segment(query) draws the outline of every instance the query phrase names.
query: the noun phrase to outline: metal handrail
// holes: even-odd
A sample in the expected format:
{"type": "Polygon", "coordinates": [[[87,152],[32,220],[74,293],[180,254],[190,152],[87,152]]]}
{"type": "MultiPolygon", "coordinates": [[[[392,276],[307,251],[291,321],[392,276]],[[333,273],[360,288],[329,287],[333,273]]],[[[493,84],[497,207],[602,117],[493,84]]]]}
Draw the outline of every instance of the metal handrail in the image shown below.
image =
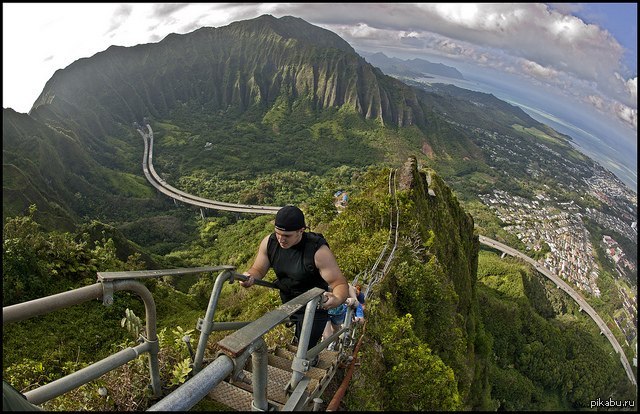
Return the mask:
{"type": "MultiPolygon", "coordinates": [[[[347,338],[352,309],[348,309],[345,326],[336,334],[308,350],[308,343],[315,312],[324,290],[319,288],[314,288],[286,303],[253,322],[213,322],[215,311],[224,282],[234,283],[235,279],[246,280],[247,276],[236,273],[233,266],[217,266],[196,268],[113,272],[99,272],[96,284],[10,306],[3,307],[3,325],[24,320],[95,299],[102,299],[104,305],[113,305],[113,294],[118,291],[129,290],[138,294],[145,304],[147,337],[141,336],[143,343],[120,351],[69,375],[26,393],[27,399],[34,404],[41,404],[98,378],[108,372],[129,362],[145,352],[149,353],[151,385],[154,397],[161,396],[161,385],[158,364],[159,345],[157,336],[155,303],[152,295],[142,283],[132,278],[155,278],[167,275],[179,275],[220,271],[214,284],[204,320],[198,320],[202,332],[199,340],[197,353],[194,358],[194,374],[179,394],[172,393],[149,410],[158,410],[168,408],[181,410],[188,404],[196,403],[207,394],[200,392],[194,394],[193,389],[211,388],[224,379],[233,371],[245,366],[238,364],[252,354],[267,352],[262,336],[279,324],[290,321],[290,316],[306,304],[306,309],[296,356],[292,365],[292,377],[288,387],[292,396],[306,394],[296,392],[301,384],[306,384],[304,374],[310,367],[310,361],[338,337],[347,338]],[[219,354],[214,362],[203,369],[202,364],[207,341],[212,330],[238,329],[218,342],[219,349],[233,356],[219,354]],[[183,401],[188,393],[188,402],[183,401]]],[[[266,400],[261,397],[266,391],[260,387],[266,380],[257,382],[258,388],[254,390],[254,404],[256,408],[263,408],[266,400]]],[[[278,289],[276,284],[256,279],[257,285],[278,289]]],[[[264,356],[253,355],[259,361],[266,360],[264,356]]]]}
{"type": "Polygon", "coordinates": [[[187,411],[206,396],[212,389],[226,378],[233,371],[234,363],[232,359],[225,355],[221,355],[196,375],[188,380],[173,392],[148,409],[148,411],[187,411]]]}
{"type": "MultiPolygon", "coordinates": [[[[393,210],[390,213],[390,230],[388,238],[383,249],[377,258],[377,259],[371,269],[371,274],[375,273],[387,250],[390,244],[392,236],[391,231],[393,227],[393,210]]],[[[392,185],[394,174],[394,170],[392,169],[389,174],[389,194],[396,194],[392,190],[392,185]]],[[[396,201],[396,207],[397,205],[397,199],[396,201]]]]}
{"type": "MultiPolygon", "coordinates": [[[[251,322],[214,322],[214,317],[219,297],[221,293],[224,282],[228,280],[232,284],[236,278],[242,280],[248,280],[247,276],[234,272],[235,268],[231,266],[222,267],[222,272],[216,277],[204,319],[199,319],[196,328],[201,331],[201,335],[198,344],[197,350],[193,362],[193,372],[198,374],[202,367],[207,340],[212,332],[218,330],[225,330],[238,329],[249,324],[251,322]]],[[[278,289],[276,285],[267,281],[255,280],[255,284],[271,288],[278,289]]]]}
{"type": "MultiPolygon", "coordinates": [[[[292,366],[293,372],[288,387],[293,390],[297,389],[309,367],[309,356],[306,349],[311,331],[315,310],[325,290],[318,288],[313,288],[222,339],[217,344],[220,350],[214,362],[203,369],[154,406],[150,407],[148,411],[186,411],[195,405],[229,375],[237,379],[243,369],[248,356],[252,356],[254,361],[253,390],[253,408],[265,412],[268,408],[268,403],[266,398],[267,372],[266,346],[263,338],[264,334],[285,321],[301,307],[307,305],[299,341],[298,352],[292,366]]],[[[215,287],[221,286],[231,275],[226,271],[217,277],[215,287]]],[[[199,343],[206,344],[207,337],[201,335],[199,343]]],[[[215,305],[216,301],[212,300],[209,305],[215,305]]],[[[212,296],[214,296],[217,288],[213,289],[212,296]]]]}
{"type": "Polygon", "coordinates": [[[151,294],[142,283],[132,280],[119,280],[115,281],[103,281],[92,285],[14,305],[3,307],[3,324],[20,321],[92,300],[102,298],[105,306],[113,303],[113,292],[127,290],[137,293],[142,299],[145,305],[146,319],[146,331],[147,337],[141,336],[143,343],[134,347],[130,347],[90,365],[80,370],[30,391],[25,393],[27,400],[34,404],[41,404],[91,381],[118,367],[123,365],[136,358],[142,353],[148,352],[151,383],[153,395],[157,397],[161,395],[161,384],[159,372],[158,359],[159,346],[156,331],[156,312],[155,303],[151,294]]]}

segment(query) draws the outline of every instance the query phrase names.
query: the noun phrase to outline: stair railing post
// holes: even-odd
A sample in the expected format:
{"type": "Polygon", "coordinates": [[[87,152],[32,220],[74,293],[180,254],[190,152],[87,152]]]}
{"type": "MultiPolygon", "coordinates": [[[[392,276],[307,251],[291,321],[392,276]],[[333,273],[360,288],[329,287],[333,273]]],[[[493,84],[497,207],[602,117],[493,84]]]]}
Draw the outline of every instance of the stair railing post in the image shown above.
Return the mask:
{"type": "Polygon", "coordinates": [[[266,394],[268,373],[268,350],[265,342],[262,337],[255,342],[256,347],[252,354],[252,380],[253,392],[252,411],[268,411],[269,408],[266,394]]]}
{"type": "Polygon", "coordinates": [[[292,377],[286,388],[287,393],[295,390],[298,384],[310,367],[310,362],[307,358],[307,354],[311,332],[314,321],[316,308],[322,296],[318,296],[307,303],[305,310],[303,322],[298,345],[297,352],[292,364],[292,377]]]}
{"type": "Polygon", "coordinates": [[[354,310],[350,305],[347,309],[343,326],[345,332],[341,335],[342,349],[347,348],[351,345],[351,337],[352,331],[351,327],[354,310]]]}
{"type": "Polygon", "coordinates": [[[206,312],[204,320],[199,321],[198,327],[201,321],[201,332],[193,365],[193,373],[196,374],[201,370],[206,346],[209,336],[213,330],[213,323],[215,311],[217,304],[224,282],[233,276],[234,267],[229,267],[228,269],[224,269],[217,277],[214,284],[206,312]]]}

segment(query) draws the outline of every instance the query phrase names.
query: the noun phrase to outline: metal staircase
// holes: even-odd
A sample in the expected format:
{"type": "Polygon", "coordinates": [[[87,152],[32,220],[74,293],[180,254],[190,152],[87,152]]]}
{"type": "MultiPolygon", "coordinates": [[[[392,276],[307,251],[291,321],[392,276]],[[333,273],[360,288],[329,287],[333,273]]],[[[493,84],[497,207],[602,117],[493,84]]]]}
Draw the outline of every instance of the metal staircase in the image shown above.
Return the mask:
{"type": "MultiPolygon", "coordinates": [[[[278,411],[283,410],[289,398],[286,390],[293,372],[292,365],[298,348],[292,344],[285,347],[277,347],[268,352],[268,377],[266,395],[270,407],[278,411]]],[[[252,409],[252,362],[248,360],[239,379],[234,382],[230,377],[216,386],[208,395],[212,399],[227,406],[232,410],[243,411],[248,411],[252,409]]],[[[339,352],[335,351],[323,350],[319,355],[317,366],[309,368],[306,374],[310,379],[305,391],[311,396],[310,402],[315,401],[315,409],[319,408],[317,399],[324,391],[338,369],[338,360],[339,352]]],[[[313,405],[304,410],[314,410],[313,405]]]]}

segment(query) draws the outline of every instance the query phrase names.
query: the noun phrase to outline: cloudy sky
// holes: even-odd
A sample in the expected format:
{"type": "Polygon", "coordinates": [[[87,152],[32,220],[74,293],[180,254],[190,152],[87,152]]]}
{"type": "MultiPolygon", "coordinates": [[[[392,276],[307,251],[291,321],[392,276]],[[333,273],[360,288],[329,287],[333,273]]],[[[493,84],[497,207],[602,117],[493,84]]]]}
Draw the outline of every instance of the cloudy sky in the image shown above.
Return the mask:
{"type": "MultiPolygon", "coordinates": [[[[464,75],[473,74],[490,79],[509,79],[531,92],[584,112],[583,118],[588,117],[613,129],[637,151],[637,3],[529,3],[497,4],[407,3],[192,3],[3,3],[3,107],[10,107],[20,112],[27,112],[53,73],[80,58],[91,56],[113,45],[127,46],[160,41],[169,33],[187,33],[203,26],[221,27],[235,21],[270,14],[276,17],[292,15],[337,33],[360,52],[382,51],[389,56],[405,58],[419,57],[456,66],[464,75]]],[[[539,108],[553,115],[556,108],[539,108]]]]}

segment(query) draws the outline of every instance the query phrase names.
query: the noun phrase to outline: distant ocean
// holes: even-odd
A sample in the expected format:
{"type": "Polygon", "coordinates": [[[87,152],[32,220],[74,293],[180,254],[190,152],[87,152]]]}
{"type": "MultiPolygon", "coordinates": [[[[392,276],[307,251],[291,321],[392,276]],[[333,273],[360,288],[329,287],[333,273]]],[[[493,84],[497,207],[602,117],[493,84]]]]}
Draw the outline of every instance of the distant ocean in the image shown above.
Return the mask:
{"type": "Polygon", "coordinates": [[[614,174],[633,191],[637,194],[637,171],[628,167],[621,161],[615,158],[616,151],[602,139],[583,129],[540,109],[521,103],[504,89],[498,89],[488,84],[474,80],[463,80],[434,75],[427,78],[415,78],[416,81],[427,83],[438,83],[451,84],[462,88],[493,95],[502,100],[519,107],[534,119],[551,127],[557,131],[571,137],[573,146],[579,151],[597,162],[604,168],[610,171],[614,174]]]}
{"type": "Polygon", "coordinates": [[[597,162],[602,166],[616,175],[628,187],[637,194],[637,172],[630,169],[623,165],[610,154],[615,153],[614,149],[607,145],[605,141],[582,129],[565,121],[563,121],[544,112],[518,103],[519,102],[504,100],[514,105],[519,106],[533,118],[540,122],[544,123],[559,132],[570,136],[572,139],[571,143],[581,152],[597,162]]]}

